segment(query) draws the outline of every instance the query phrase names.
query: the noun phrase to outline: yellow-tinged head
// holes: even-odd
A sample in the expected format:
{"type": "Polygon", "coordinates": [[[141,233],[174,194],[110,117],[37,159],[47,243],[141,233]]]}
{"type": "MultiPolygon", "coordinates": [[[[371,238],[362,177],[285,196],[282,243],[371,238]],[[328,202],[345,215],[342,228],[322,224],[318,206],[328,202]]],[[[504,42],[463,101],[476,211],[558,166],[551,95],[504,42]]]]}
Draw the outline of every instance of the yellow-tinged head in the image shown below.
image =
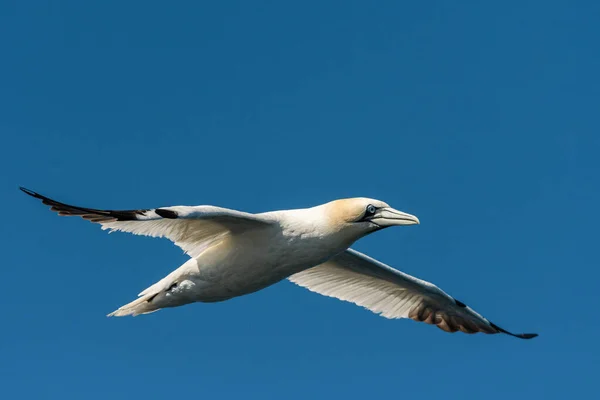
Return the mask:
{"type": "Polygon", "coordinates": [[[348,198],[333,201],[324,205],[326,209],[326,214],[329,219],[330,224],[338,230],[349,228],[358,231],[362,231],[366,234],[376,230],[392,226],[408,225],[419,224],[419,220],[416,216],[399,211],[392,208],[386,203],[378,200],[366,198],[348,198]]]}

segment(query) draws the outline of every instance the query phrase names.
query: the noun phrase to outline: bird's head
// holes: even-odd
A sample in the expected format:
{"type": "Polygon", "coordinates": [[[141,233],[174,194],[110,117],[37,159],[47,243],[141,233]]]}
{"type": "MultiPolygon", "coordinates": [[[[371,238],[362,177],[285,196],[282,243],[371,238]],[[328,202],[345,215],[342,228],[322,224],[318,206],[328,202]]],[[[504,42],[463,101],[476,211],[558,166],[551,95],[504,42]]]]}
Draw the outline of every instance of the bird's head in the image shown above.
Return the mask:
{"type": "Polygon", "coordinates": [[[419,224],[419,219],[415,216],[392,208],[386,203],[378,200],[366,198],[352,198],[333,201],[324,205],[326,214],[330,225],[334,231],[343,232],[350,236],[355,236],[354,240],[370,233],[387,227],[419,224]]]}

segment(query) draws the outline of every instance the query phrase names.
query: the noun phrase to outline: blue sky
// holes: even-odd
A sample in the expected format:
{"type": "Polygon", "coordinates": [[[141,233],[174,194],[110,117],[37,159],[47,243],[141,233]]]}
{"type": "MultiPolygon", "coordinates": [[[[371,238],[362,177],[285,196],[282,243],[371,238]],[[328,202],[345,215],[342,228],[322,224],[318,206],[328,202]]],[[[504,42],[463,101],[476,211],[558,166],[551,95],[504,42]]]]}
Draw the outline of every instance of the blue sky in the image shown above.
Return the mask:
{"type": "Polygon", "coordinates": [[[375,398],[379,397],[519,399],[581,397],[595,393],[599,352],[597,228],[600,222],[598,106],[600,100],[598,2],[530,1],[498,4],[479,2],[281,2],[267,1],[191,2],[5,2],[0,3],[0,170],[0,182],[3,320],[0,332],[0,396],[4,398],[114,399],[184,397],[235,399],[375,398]],[[433,282],[508,330],[540,332],[540,338],[524,341],[504,336],[447,334],[435,328],[405,320],[387,320],[355,306],[316,295],[286,281],[252,295],[217,304],[196,304],[136,318],[106,319],[107,314],[185,261],[185,255],[168,241],[105,232],[84,221],[58,217],[17,190],[19,184],[67,202],[98,208],[142,208],[180,204],[212,204],[253,212],[310,206],[345,196],[372,196],[420,217],[422,225],[381,231],[356,243],[355,248],[408,273],[433,282]]]}

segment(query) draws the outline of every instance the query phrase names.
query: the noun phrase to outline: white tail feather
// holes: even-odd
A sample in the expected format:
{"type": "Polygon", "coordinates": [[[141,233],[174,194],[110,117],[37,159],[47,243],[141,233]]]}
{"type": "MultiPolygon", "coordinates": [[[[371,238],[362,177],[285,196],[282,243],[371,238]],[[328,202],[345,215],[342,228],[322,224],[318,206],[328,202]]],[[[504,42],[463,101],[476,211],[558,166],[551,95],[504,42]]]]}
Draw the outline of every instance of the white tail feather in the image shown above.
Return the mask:
{"type": "Polygon", "coordinates": [[[107,315],[108,317],[117,316],[129,316],[127,315],[136,316],[142,314],[150,313],[159,310],[149,300],[157,294],[147,294],[119,308],[111,313],[107,315]]]}

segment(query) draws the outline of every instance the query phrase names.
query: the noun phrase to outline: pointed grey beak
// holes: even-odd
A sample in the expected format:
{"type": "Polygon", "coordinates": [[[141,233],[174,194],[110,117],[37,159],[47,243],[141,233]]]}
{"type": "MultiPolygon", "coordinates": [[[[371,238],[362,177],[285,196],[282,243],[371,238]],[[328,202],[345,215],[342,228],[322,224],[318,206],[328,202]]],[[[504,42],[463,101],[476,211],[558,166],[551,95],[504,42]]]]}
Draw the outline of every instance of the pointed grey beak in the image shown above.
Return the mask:
{"type": "Polygon", "coordinates": [[[380,208],[376,213],[370,220],[381,227],[397,226],[406,225],[410,225],[419,224],[420,222],[416,216],[396,210],[392,208],[380,208]]]}

